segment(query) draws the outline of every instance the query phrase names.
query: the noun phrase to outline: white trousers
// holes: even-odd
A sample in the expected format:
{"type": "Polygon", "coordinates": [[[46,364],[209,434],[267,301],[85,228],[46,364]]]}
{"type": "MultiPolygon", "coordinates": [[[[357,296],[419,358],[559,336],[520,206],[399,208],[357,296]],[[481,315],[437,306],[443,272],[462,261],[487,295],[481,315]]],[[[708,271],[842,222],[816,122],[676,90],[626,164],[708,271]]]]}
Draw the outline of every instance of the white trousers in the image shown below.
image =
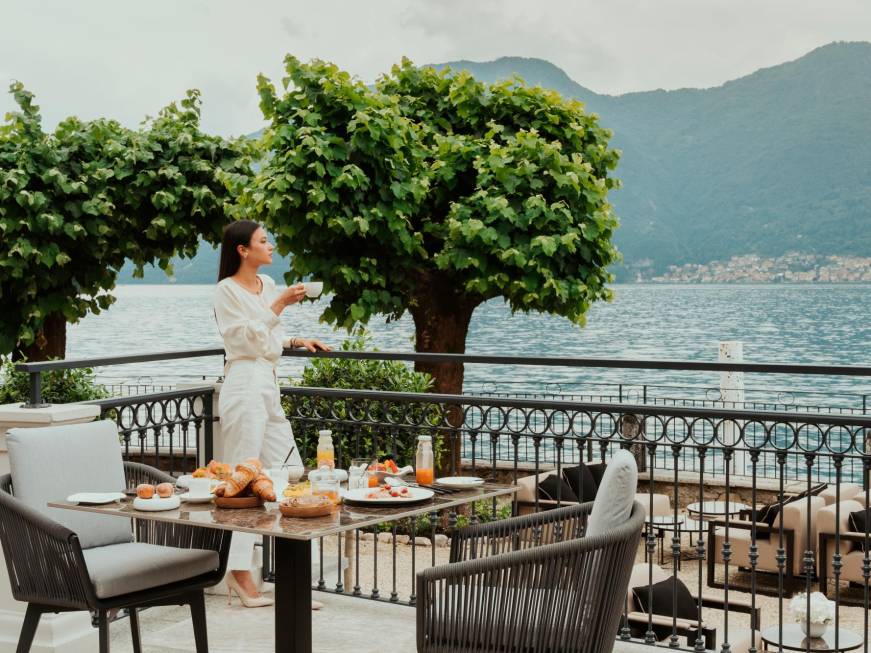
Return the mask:
{"type": "MultiPolygon", "coordinates": [[[[266,469],[280,467],[289,452],[291,445],[295,445],[290,423],[286,418],[281,406],[280,393],[273,364],[265,359],[237,360],[229,364],[219,398],[219,411],[222,436],[224,440],[225,461],[234,466],[247,458],[258,458],[266,469]]],[[[234,532],[232,539],[228,562],[228,570],[251,570],[254,565],[253,553],[258,536],[246,533],[234,532]]],[[[298,465],[302,464],[300,452],[296,448],[288,463],[298,465]]]]}

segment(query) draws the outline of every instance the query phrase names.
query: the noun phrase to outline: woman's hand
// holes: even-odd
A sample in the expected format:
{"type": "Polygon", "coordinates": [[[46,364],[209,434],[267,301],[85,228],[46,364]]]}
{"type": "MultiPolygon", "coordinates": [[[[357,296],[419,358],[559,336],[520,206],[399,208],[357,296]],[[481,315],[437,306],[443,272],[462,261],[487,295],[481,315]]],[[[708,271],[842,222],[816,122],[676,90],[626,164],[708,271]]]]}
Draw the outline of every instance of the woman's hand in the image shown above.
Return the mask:
{"type": "Polygon", "coordinates": [[[288,287],[283,291],[273,303],[271,308],[276,315],[280,315],[284,308],[298,302],[305,297],[305,287],[301,282],[288,287]]]}
{"type": "Polygon", "coordinates": [[[311,352],[322,351],[331,351],[331,348],[323,343],[319,340],[315,339],[295,338],[292,344],[296,347],[303,347],[311,352]]]}

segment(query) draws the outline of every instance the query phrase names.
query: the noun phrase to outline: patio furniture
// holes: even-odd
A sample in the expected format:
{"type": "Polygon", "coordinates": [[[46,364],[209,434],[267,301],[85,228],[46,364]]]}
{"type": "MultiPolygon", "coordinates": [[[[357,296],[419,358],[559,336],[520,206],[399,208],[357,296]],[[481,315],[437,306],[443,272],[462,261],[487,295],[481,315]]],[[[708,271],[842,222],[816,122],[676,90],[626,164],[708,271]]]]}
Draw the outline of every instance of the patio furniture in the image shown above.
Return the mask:
{"type": "MultiPolygon", "coordinates": [[[[658,542],[659,556],[659,564],[663,566],[665,558],[664,545],[665,533],[670,532],[674,533],[673,537],[680,541],[682,534],[682,530],[686,519],[682,514],[676,517],[672,514],[670,515],[661,515],[645,519],[643,538],[647,536],[648,530],[653,531],[658,542]]],[[[648,554],[646,546],[644,551],[646,563],[648,554]]],[[[680,570],[680,558],[678,558],[677,565],[680,570]]]]}
{"type": "Polygon", "coordinates": [[[701,521],[708,521],[726,516],[737,516],[750,509],[748,505],[737,502],[710,501],[703,501],[689,504],[686,509],[689,516],[694,519],[701,521]]]}
{"type": "MultiPolygon", "coordinates": [[[[451,494],[437,495],[427,502],[395,506],[355,506],[344,503],[331,516],[308,519],[295,519],[282,516],[276,503],[267,503],[264,507],[232,510],[216,508],[213,504],[182,504],[180,509],[162,512],[142,512],[135,510],[130,502],[107,505],[77,505],[62,501],[51,502],[50,507],[110,516],[116,521],[133,518],[148,522],[155,528],[174,528],[181,524],[191,524],[225,533],[241,531],[275,538],[275,651],[282,653],[310,653],[312,649],[312,611],[311,544],[313,540],[401,519],[420,516],[474,502],[492,499],[514,493],[515,486],[487,483],[485,485],[451,494]]],[[[335,615],[336,628],[340,628],[341,615],[335,615]]]]}
{"type": "Polygon", "coordinates": [[[141,650],[137,608],[160,605],[190,605],[198,653],[205,653],[208,648],[203,589],[219,582],[224,575],[230,540],[229,534],[188,525],[158,526],[135,521],[115,521],[93,515],[66,513],[45,507],[48,499],[84,490],[115,491],[141,483],[173,482],[174,478],[146,465],[122,462],[118,431],[113,421],[84,424],[10,430],[6,436],[12,474],[0,476],[0,540],[7,565],[13,597],[28,604],[18,646],[19,653],[29,651],[42,614],[86,610],[97,614],[100,653],[109,651],[108,610],[128,607],[134,650],[141,650]]]}
{"type": "Polygon", "coordinates": [[[417,651],[421,653],[529,651],[603,653],[612,651],[623,608],[624,598],[646,513],[634,497],[637,475],[634,458],[628,453],[617,458],[602,480],[603,496],[596,502],[573,505],[461,529],[452,538],[450,563],[423,570],[417,576],[417,651]]]}
{"type": "MultiPolygon", "coordinates": [[[[536,511],[536,503],[537,487],[540,482],[556,474],[556,469],[531,475],[517,479],[518,491],[515,498],[518,508],[518,514],[528,514],[536,511]]],[[[653,516],[668,516],[673,514],[669,497],[664,494],[654,493],[653,498],[653,516]]],[[[539,497],[537,502],[538,510],[546,510],[562,506],[571,505],[576,502],[563,499],[558,502],[552,499],[543,499],[539,497]]],[[[636,492],[635,498],[642,506],[645,511],[649,511],[651,495],[644,492],[636,492]]],[[[596,496],[591,497],[584,497],[584,501],[594,500],[596,496]]]]}
{"type": "MultiPolygon", "coordinates": [[[[829,580],[835,579],[834,570],[834,554],[840,553],[840,573],[837,580],[863,586],[866,582],[864,576],[866,533],[852,530],[850,522],[850,513],[864,511],[863,503],[853,499],[822,508],[817,515],[819,563],[819,581],[820,591],[830,597],[829,580]],[[839,532],[840,546],[836,547],[837,532],[839,532]]],[[[840,598],[843,603],[863,604],[862,599],[842,594],[840,598]]],[[[871,535],[867,539],[871,545],[871,535]]],[[[860,496],[855,499],[864,498],[860,496]]]]}
{"type": "Polygon", "coordinates": [[[863,487],[855,483],[840,483],[840,491],[838,493],[837,484],[829,484],[817,495],[824,499],[826,505],[833,505],[837,500],[846,501],[855,498],[859,499],[858,497],[863,494],[863,487]]]}
{"type": "MultiPolygon", "coordinates": [[[[740,519],[728,520],[716,519],[708,522],[708,539],[709,553],[707,563],[707,587],[723,588],[728,578],[721,582],[716,581],[716,565],[725,563],[723,547],[725,541],[729,543],[729,569],[746,571],[751,569],[751,550],[754,528],[757,553],[756,572],[777,574],[781,571],[778,562],[778,553],[781,547],[780,533],[782,527],[785,561],[783,569],[784,579],[788,582],[805,573],[804,551],[809,550],[815,556],[817,546],[816,515],[824,505],[822,497],[814,496],[776,505],[776,515],[770,522],[762,520],[766,518],[760,509],[756,511],[756,522],[752,521],[753,513],[749,515],[752,519],[740,519]],[[806,530],[810,520],[810,531],[806,530]],[[728,539],[726,536],[728,522],[728,539]]],[[[776,588],[757,587],[757,592],[776,596],[776,588]]]]}
{"type": "MultiPolygon", "coordinates": [[[[643,611],[636,601],[633,589],[663,582],[674,578],[658,565],[647,563],[639,563],[633,567],[627,591],[627,620],[632,636],[636,638],[642,638],[650,627],[659,642],[669,638],[673,631],[679,636],[686,637],[686,644],[688,648],[694,645],[700,635],[703,639],[707,650],[717,650],[717,629],[702,620],[700,631],[698,616],[694,619],[680,618],[674,619],[672,614],[656,614],[643,611]]],[[[753,606],[749,599],[745,599],[731,595],[728,602],[723,597],[702,594],[702,607],[746,614],[750,615],[750,629],[743,628],[730,628],[728,635],[731,653],[745,653],[754,643],[753,632],[758,636],[761,620],[761,608],[753,606]]],[[[690,590],[694,603],[698,607],[698,597],[690,590]]]]}
{"type": "Polygon", "coordinates": [[[859,648],[863,645],[864,640],[860,635],[843,628],[837,630],[837,646],[835,628],[830,626],[822,637],[816,638],[808,638],[801,629],[800,624],[790,624],[783,624],[781,637],[781,629],[777,626],[773,626],[762,631],[761,636],[765,651],[778,651],[781,647],[785,650],[805,651],[809,650],[824,653],[838,653],[859,648]]]}

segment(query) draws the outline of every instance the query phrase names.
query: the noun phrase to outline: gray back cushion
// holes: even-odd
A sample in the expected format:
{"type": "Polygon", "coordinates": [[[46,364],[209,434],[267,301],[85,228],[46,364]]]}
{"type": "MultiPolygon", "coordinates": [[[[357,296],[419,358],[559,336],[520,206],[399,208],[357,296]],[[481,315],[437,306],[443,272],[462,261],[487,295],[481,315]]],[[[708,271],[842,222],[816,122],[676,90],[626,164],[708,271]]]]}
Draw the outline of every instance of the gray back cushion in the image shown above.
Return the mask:
{"type": "Polygon", "coordinates": [[[90,513],[46,508],[47,501],[65,500],[69,495],[80,492],[121,492],[126,486],[119,437],[115,423],[105,420],[91,423],[35,428],[15,428],[6,433],[14,496],[29,506],[77,533],[82,547],[87,548],[132,541],[131,522],[126,519],[98,515],[90,513]]]}
{"type": "Polygon", "coordinates": [[[619,450],[608,463],[597,492],[592,511],[588,522],[586,534],[588,536],[604,534],[610,530],[625,523],[630,517],[635,498],[637,483],[637,465],[633,456],[628,450],[619,450]]]}

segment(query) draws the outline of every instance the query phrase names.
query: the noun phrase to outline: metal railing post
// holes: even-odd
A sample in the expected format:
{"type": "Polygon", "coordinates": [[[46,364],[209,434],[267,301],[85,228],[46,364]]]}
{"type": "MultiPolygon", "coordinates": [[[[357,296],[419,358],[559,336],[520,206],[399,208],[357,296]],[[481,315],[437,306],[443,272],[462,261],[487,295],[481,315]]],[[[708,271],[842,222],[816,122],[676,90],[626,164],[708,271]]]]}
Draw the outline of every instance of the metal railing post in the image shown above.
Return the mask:
{"type": "Polygon", "coordinates": [[[203,397],[203,407],[204,425],[203,460],[197,462],[200,465],[204,465],[213,459],[214,407],[214,389],[203,397]]]}
{"type": "Polygon", "coordinates": [[[28,371],[29,379],[29,401],[22,406],[25,408],[42,408],[50,406],[50,404],[42,402],[42,392],[41,388],[42,376],[40,371],[28,371]]]}

